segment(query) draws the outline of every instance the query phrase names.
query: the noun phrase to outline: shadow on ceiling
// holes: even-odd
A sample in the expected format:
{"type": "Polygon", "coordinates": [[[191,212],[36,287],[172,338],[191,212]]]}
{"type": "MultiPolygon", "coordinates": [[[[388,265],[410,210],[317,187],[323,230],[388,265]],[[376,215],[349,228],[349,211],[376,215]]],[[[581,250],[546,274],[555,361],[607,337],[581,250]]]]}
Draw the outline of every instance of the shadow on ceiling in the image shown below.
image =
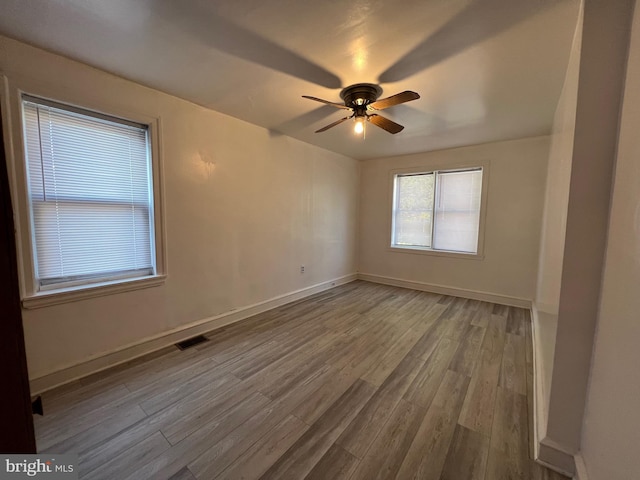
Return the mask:
{"type": "Polygon", "coordinates": [[[304,129],[329,116],[333,113],[338,112],[336,108],[326,105],[325,105],[297,116],[279,125],[269,128],[269,132],[271,136],[278,136],[286,133],[290,134],[292,130],[297,130],[304,129]]]}
{"type": "Polygon", "coordinates": [[[172,0],[157,0],[156,5],[158,14],[170,25],[177,27],[185,33],[199,41],[203,44],[232,55],[304,80],[332,89],[341,88],[341,79],[322,67],[307,60],[294,52],[283,47],[255,33],[241,27],[219,16],[196,2],[189,2],[188,8],[181,2],[176,2],[172,0]]]}
{"type": "Polygon", "coordinates": [[[444,60],[461,52],[470,47],[494,36],[558,3],[550,0],[535,1],[521,0],[480,0],[473,2],[386,70],[379,75],[378,82],[383,83],[390,83],[403,80],[444,60]]]}

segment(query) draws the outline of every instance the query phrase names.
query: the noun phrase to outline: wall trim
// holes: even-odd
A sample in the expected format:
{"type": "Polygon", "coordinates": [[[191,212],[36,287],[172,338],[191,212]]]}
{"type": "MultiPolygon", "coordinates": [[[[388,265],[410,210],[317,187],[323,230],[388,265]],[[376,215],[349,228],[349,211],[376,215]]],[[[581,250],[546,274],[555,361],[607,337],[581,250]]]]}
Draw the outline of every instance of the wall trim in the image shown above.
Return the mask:
{"type": "Polygon", "coordinates": [[[588,480],[588,476],[585,461],[584,463],[584,458],[581,452],[579,452],[574,456],[576,469],[574,480],[588,480]]]}
{"type": "Polygon", "coordinates": [[[564,447],[548,437],[546,437],[539,441],[537,462],[555,471],[571,478],[573,477],[576,472],[576,462],[575,460],[576,454],[568,451],[564,447]]]}
{"type": "Polygon", "coordinates": [[[525,308],[531,308],[532,300],[521,298],[486,292],[471,290],[448,286],[421,282],[390,277],[366,273],[358,273],[358,279],[381,284],[389,285],[423,291],[460,297],[511,306],[525,308]]]}
{"type": "Polygon", "coordinates": [[[539,317],[537,304],[532,302],[531,310],[532,326],[532,341],[533,363],[533,413],[534,417],[533,421],[534,455],[534,459],[539,458],[539,441],[545,435],[544,428],[545,415],[544,412],[544,399],[543,380],[542,356],[540,352],[539,328],[539,317]]]}
{"type": "Polygon", "coordinates": [[[203,334],[261,313],[353,281],[357,280],[358,275],[354,273],[323,282],[227,312],[214,316],[205,318],[138,341],[129,345],[96,355],[86,360],[57,369],[30,380],[31,393],[35,395],[97,372],[110,368],[172,345],[193,336],[203,334]]]}

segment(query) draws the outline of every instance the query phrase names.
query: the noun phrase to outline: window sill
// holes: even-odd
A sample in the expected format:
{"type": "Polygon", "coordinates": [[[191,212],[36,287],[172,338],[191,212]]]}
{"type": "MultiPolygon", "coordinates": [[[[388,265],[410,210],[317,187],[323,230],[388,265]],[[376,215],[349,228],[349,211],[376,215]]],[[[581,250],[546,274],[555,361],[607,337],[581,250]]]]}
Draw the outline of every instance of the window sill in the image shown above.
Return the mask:
{"type": "Polygon", "coordinates": [[[395,253],[415,254],[433,256],[455,258],[459,259],[480,260],[484,260],[484,255],[479,253],[470,253],[435,250],[427,248],[410,247],[390,246],[388,250],[395,253]]]}
{"type": "Polygon", "coordinates": [[[166,275],[157,275],[146,277],[112,281],[89,285],[86,285],[36,293],[23,298],[22,305],[25,309],[35,309],[55,305],[67,303],[103,296],[157,286],[163,284],[166,279],[166,275]]]}

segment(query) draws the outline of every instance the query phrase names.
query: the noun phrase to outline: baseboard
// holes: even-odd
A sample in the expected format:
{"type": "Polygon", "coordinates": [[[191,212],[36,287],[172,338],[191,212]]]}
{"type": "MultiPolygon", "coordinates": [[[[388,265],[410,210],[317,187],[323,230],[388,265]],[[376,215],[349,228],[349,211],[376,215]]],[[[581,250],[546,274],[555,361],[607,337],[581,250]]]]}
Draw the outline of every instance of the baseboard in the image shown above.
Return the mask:
{"type": "Polygon", "coordinates": [[[35,395],[78,379],[135,359],[179,342],[191,337],[209,332],[216,329],[321,292],[343,284],[357,280],[358,276],[354,273],[285,294],[257,303],[184,325],[174,329],[139,341],[112,351],[101,354],[79,363],[60,368],[30,380],[31,394],[35,395]]]}
{"type": "Polygon", "coordinates": [[[575,462],[576,470],[574,477],[573,476],[574,480],[588,480],[588,476],[584,459],[581,453],[577,453],[574,458],[575,462]]]}
{"type": "Polygon", "coordinates": [[[538,456],[536,459],[537,462],[555,471],[571,478],[573,477],[576,472],[576,454],[566,451],[561,445],[549,438],[546,437],[539,441],[538,450],[538,456]]]}
{"type": "Polygon", "coordinates": [[[486,292],[464,289],[453,287],[401,279],[366,273],[358,273],[359,279],[371,282],[429,292],[489,302],[504,305],[526,308],[531,308],[531,300],[486,292]]]}
{"type": "Polygon", "coordinates": [[[534,458],[539,458],[539,441],[546,435],[545,427],[546,417],[544,409],[544,390],[543,386],[544,378],[543,379],[542,354],[540,353],[539,322],[538,309],[534,301],[531,308],[532,328],[533,375],[533,402],[534,400],[533,412],[534,416],[533,423],[534,430],[533,434],[534,442],[534,458]]]}

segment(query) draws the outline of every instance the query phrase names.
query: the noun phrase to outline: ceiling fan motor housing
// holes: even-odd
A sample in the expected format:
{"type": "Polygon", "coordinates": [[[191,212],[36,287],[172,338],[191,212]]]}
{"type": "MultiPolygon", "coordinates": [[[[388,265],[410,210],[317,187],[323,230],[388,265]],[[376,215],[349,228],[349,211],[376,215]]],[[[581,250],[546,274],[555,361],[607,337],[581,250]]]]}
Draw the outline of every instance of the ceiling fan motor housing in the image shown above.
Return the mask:
{"type": "Polygon", "coordinates": [[[353,108],[356,117],[365,115],[367,110],[367,105],[368,105],[376,101],[382,93],[382,88],[377,85],[371,84],[364,83],[360,84],[356,84],[345,88],[341,91],[340,96],[344,101],[347,107],[353,108]]]}

